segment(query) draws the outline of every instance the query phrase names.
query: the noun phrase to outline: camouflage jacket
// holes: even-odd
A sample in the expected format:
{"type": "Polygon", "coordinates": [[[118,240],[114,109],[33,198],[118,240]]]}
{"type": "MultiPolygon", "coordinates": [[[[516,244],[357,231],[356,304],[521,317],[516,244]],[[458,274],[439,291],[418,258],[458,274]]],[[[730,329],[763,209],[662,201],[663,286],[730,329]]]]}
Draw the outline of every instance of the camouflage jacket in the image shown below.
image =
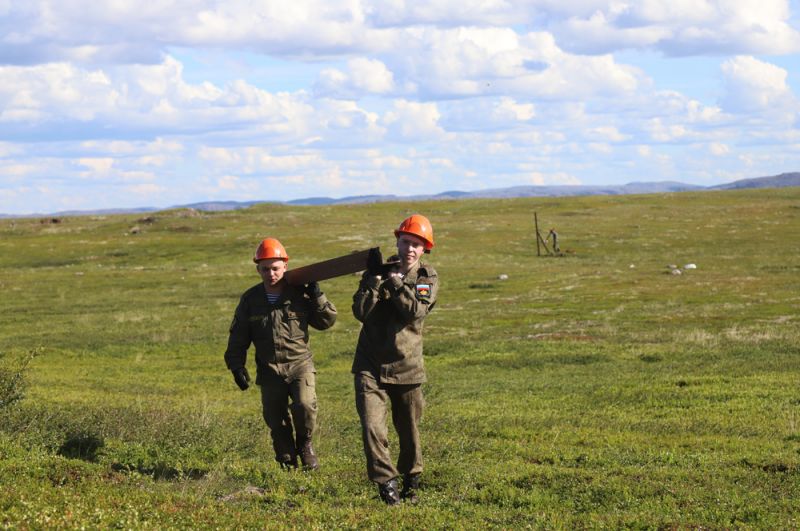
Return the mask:
{"type": "Polygon", "coordinates": [[[436,271],[429,265],[418,263],[404,278],[392,277],[384,279],[364,273],[353,299],[352,311],[355,317],[363,323],[352,368],[353,373],[368,371],[382,383],[397,384],[415,384],[424,382],[426,378],[424,367],[422,335],[424,319],[435,305],[438,291],[438,279],[436,271]]]}
{"type": "Polygon", "coordinates": [[[260,385],[262,372],[267,369],[289,380],[300,373],[313,368],[311,360],[312,353],[308,344],[309,337],[308,326],[322,331],[332,326],[337,319],[337,310],[324,294],[312,301],[301,289],[287,285],[275,305],[269,303],[263,283],[259,283],[248,290],[242,295],[230,327],[228,345],[224,357],[228,369],[233,370],[245,366],[247,351],[251,343],[255,345],[255,356],[258,373],[256,383],[260,385]]]}

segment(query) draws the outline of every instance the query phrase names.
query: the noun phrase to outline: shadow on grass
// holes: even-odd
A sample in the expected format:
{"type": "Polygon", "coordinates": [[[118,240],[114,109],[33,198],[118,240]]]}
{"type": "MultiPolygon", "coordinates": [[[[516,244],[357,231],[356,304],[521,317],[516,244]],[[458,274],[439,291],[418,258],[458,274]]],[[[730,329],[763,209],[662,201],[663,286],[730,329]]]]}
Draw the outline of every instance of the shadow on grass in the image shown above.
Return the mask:
{"type": "MultiPolygon", "coordinates": [[[[134,472],[152,477],[156,480],[201,479],[207,475],[207,470],[196,468],[190,468],[176,467],[166,463],[156,462],[147,462],[136,459],[131,462],[121,462],[118,457],[110,462],[110,468],[116,472],[129,473],[134,472]]],[[[102,460],[107,461],[110,456],[101,452],[105,446],[104,439],[93,434],[79,433],[69,435],[57,451],[58,455],[72,459],[78,459],[96,464],[102,460]]]]}
{"type": "Polygon", "coordinates": [[[104,445],[103,439],[92,434],[79,433],[77,434],[70,434],[64,442],[59,448],[57,452],[61,456],[74,459],[79,459],[90,462],[96,462],[98,457],[98,452],[104,445]]]}

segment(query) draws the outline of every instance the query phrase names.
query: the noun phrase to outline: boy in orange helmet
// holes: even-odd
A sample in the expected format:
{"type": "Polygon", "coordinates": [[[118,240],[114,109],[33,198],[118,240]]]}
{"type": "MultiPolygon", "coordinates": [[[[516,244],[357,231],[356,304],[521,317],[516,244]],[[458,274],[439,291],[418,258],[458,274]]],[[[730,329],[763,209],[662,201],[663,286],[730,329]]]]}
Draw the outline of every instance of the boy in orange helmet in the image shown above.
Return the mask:
{"type": "Polygon", "coordinates": [[[298,454],[305,470],[314,470],[320,466],[311,443],[316,421],[317,409],[315,387],[315,370],[309,345],[308,325],[321,331],[335,324],[337,314],[336,309],[320,290],[318,282],[311,282],[300,288],[288,284],[284,278],[289,257],[281,243],[275,238],[266,238],[259,245],[253,259],[262,282],[248,289],[241,297],[230,328],[225,360],[242,392],[249,387],[250,378],[245,366],[247,351],[251,343],[255,345],[255,355],[257,371],[256,384],[260,386],[263,417],[269,428],[277,461],[285,468],[296,468],[298,454]]]}
{"type": "Polygon", "coordinates": [[[369,479],[377,484],[381,500],[390,505],[397,505],[401,499],[416,503],[422,464],[422,456],[418,427],[424,404],[421,385],[426,379],[423,361],[422,342],[423,321],[435,305],[438,291],[438,275],[431,266],[420,262],[422,255],[430,251],[434,244],[432,226],[426,217],[416,214],[403,221],[395,232],[398,255],[389,259],[398,264],[386,272],[377,253],[373,253],[353,299],[352,309],[355,317],[363,323],[352,368],[354,375],[356,406],[360,418],[369,479]],[[398,434],[400,453],[396,467],[392,462],[388,451],[387,404],[390,404],[393,423],[398,434]],[[397,479],[403,475],[403,491],[399,493],[397,479]]]}

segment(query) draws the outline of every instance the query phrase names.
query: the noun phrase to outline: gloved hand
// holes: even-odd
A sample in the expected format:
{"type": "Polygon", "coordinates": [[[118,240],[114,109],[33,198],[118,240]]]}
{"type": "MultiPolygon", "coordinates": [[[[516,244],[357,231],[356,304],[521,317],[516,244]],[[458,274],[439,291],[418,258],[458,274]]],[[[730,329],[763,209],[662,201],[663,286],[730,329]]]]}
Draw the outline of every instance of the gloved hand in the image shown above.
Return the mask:
{"type": "Polygon", "coordinates": [[[306,295],[313,300],[317,299],[318,297],[322,295],[322,292],[317,281],[311,281],[304,286],[304,291],[306,295]]]}
{"type": "Polygon", "coordinates": [[[250,377],[246,367],[242,367],[237,369],[232,370],[233,375],[235,382],[242,391],[244,391],[249,388],[250,377]]]}
{"type": "Polygon", "coordinates": [[[395,255],[389,258],[384,266],[384,274],[389,277],[399,276],[402,277],[401,268],[401,262],[399,257],[395,255]]]}
{"type": "Polygon", "coordinates": [[[368,255],[367,262],[367,269],[368,273],[372,276],[380,276],[383,272],[383,261],[381,253],[379,248],[371,248],[368,255]]]}

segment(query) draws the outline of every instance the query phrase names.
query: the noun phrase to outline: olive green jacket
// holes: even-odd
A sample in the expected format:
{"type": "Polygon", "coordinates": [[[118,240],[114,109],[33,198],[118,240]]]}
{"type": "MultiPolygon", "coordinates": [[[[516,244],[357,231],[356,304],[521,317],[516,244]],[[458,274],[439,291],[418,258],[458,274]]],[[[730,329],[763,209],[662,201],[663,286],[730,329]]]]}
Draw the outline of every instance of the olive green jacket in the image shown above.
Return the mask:
{"type": "Polygon", "coordinates": [[[426,381],[423,358],[423,321],[435,305],[438,292],[438,275],[430,265],[418,263],[404,278],[392,277],[384,279],[364,273],[353,299],[352,311],[357,320],[363,323],[352,368],[352,373],[369,372],[382,383],[397,384],[417,384],[426,381]]]}
{"type": "Polygon", "coordinates": [[[228,345],[224,357],[228,369],[234,370],[245,366],[247,351],[251,343],[255,345],[255,356],[258,373],[256,383],[261,385],[263,370],[269,370],[289,380],[308,369],[313,370],[312,353],[308,344],[309,336],[308,325],[321,331],[330,327],[336,322],[337,310],[324,294],[313,301],[299,288],[287,284],[277,303],[272,306],[268,301],[264,284],[260,283],[249,289],[242,295],[230,327],[228,345]]]}

